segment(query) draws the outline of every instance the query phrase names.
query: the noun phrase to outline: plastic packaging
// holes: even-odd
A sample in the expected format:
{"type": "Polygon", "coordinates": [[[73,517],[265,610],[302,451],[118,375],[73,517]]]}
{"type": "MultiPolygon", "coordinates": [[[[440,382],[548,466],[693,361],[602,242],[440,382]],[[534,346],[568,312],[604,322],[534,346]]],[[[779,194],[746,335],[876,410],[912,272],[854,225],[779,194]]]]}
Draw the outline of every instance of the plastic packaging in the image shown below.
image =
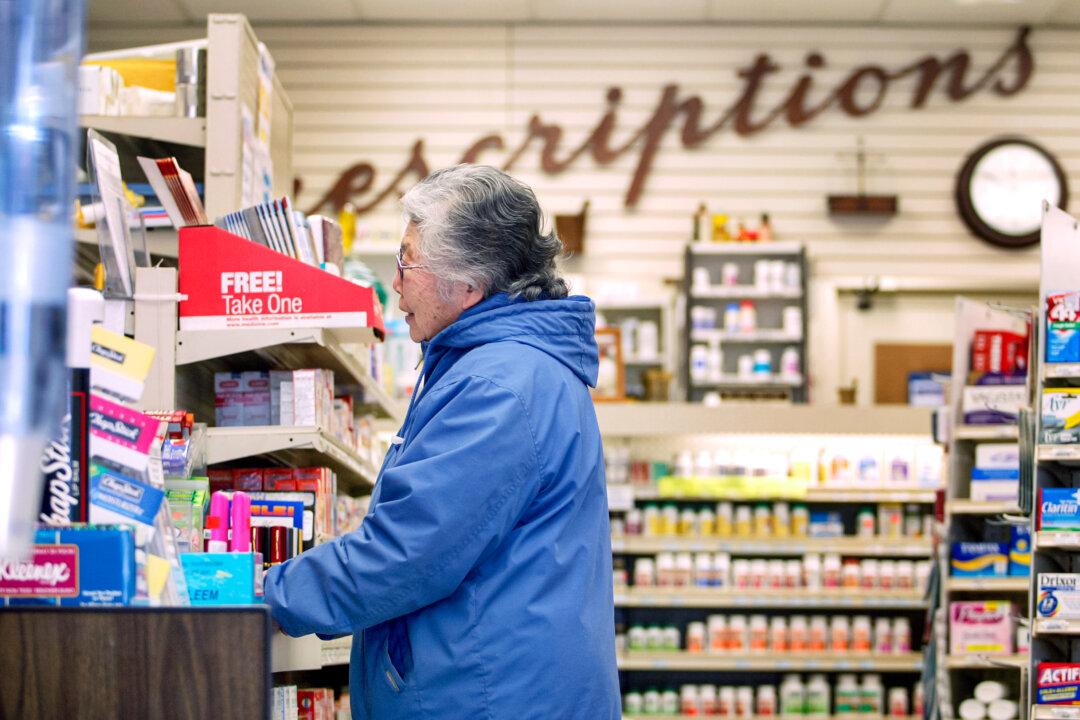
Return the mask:
{"type": "Polygon", "coordinates": [[[0,557],[22,557],[30,548],[42,490],[41,456],[60,426],[66,395],[64,334],[67,292],[72,274],[74,181],[76,167],[78,64],[83,48],[84,1],[80,0],[9,0],[0,9],[0,38],[4,47],[0,88],[0,259],[0,372],[0,385],[6,398],[0,406],[0,557]]]}

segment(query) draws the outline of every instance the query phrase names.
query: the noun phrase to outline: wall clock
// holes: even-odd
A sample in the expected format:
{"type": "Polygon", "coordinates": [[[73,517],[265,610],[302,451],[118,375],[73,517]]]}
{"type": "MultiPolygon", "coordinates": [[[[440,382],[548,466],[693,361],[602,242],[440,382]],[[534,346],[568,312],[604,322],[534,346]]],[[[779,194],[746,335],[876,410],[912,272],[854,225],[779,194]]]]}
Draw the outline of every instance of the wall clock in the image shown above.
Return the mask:
{"type": "Polygon", "coordinates": [[[1007,248],[1020,248],[1039,243],[1043,199],[1065,210],[1067,200],[1067,181],[1061,166],[1049,152],[1035,143],[1020,138],[1008,137],[994,140],[981,146],[969,155],[958,173],[955,191],[957,206],[963,221],[974,234],[992,244],[1007,248]]]}

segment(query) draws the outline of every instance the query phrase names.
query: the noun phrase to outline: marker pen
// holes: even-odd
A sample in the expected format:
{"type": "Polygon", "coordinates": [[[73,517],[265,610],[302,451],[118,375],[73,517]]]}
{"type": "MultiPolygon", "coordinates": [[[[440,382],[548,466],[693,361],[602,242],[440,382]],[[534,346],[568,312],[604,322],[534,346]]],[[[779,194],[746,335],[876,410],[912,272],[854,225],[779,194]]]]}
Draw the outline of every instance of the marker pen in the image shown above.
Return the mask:
{"type": "Polygon", "coordinates": [[[219,491],[211,494],[210,508],[207,519],[207,527],[209,531],[209,539],[207,546],[207,552],[226,552],[228,548],[229,522],[229,511],[230,499],[226,493],[219,491]]]}
{"type": "Polygon", "coordinates": [[[230,551],[235,552],[251,552],[251,525],[250,521],[251,511],[251,498],[247,493],[238,491],[233,494],[231,509],[231,520],[230,551]]]}

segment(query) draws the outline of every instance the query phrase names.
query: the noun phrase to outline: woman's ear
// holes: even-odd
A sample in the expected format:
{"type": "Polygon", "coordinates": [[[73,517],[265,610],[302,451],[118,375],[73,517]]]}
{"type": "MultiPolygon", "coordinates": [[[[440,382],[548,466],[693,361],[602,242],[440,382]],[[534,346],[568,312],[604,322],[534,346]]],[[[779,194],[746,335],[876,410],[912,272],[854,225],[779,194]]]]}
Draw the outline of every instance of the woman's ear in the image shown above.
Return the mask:
{"type": "Polygon", "coordinates": [[[472,285],[465,285],[465,292],[462,299],[462,303],[461,307],[462,311],[469,309],[481,301],[484,297],[483,291],[472,285]]]}

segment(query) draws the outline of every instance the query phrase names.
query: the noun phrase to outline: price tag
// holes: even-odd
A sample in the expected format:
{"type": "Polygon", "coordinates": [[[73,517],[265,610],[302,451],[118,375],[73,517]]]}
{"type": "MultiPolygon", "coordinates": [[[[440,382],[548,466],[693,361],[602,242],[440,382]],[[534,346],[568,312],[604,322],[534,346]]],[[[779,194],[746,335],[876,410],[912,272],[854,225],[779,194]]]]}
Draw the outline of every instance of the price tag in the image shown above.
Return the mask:
{"type": "Polygon", "coordinates": [[[782,660],[776,662],[777,669],[782,670],[794,669],[794,663],[788,660],[782,660]]]}
{"type": "Polygon", "coordinates": [[[1055,619],[1041,621],[1041,629],[1051,631],[1064,630],[1068,628],[1069,624],[1067,620],[1055,619]]]}
{"type": "Polygon", "coordinates": [[[662,659],[659,659],[652,661],[651,665],[655,669],[662,670],[667,670],[670,666],[670,661],[662,659]]]}
{"type": "Polygon", "coordinates": [[[737,670],[750,670],[752,667],[751,663],[747,660],[736,660],[733,667],[737,670]]]}
{"type": "Polygon", "coordinates": [[[620,484],[607,486],[608,502],[609,510],[621,512],[633,509],[635,496],[633,486],[620,484]]]}
{"type": "Polygon", "coordinates": [[[836,669],[841,670],[852,669],[853,665],[851,662],[843,660],[839,660],[835,662],[836,669]]]}
{"type": "Polygon", "coordinates": [[[625,548],[625,544],[623,540],[617,540],[613,539],[611,542],[612,552],[622,552],[625,548]]]}

